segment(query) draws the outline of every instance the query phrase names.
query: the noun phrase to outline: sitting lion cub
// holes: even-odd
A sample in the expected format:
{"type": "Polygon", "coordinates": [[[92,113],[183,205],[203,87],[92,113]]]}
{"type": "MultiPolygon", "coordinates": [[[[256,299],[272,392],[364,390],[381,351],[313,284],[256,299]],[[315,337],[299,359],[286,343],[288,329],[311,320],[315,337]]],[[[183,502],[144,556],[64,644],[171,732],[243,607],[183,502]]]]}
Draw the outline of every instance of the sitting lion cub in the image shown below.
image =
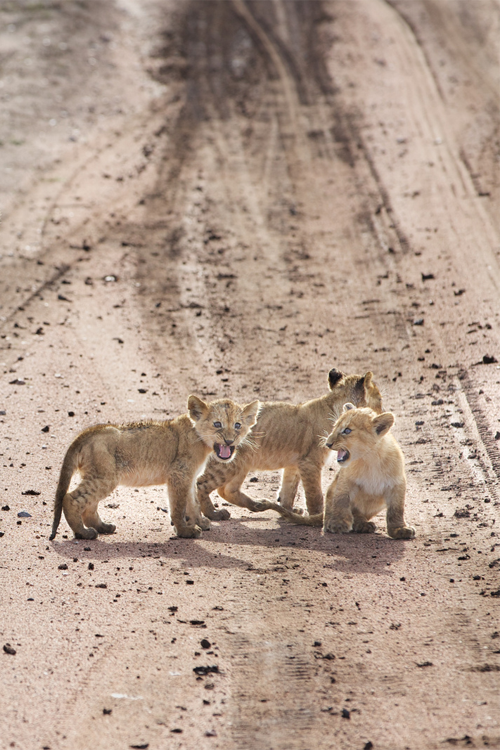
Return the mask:
{"type": "Polygon", "coordinates": [[[389,432],[394,422],[394,415],[389,412],[377,414],[369,408],[357,408],[349,403],[344,405],[344,410],[325,442],[328,448],[337,451],[337,461],[341,469],[327,491],[323,514],[304,516],[290,511],[277,504],[265,501],[259,504],[261,510],[274,509],[294,523],[315,526],[323,526],[323,532],[346,533],[352,531],[360,533],[371,533],[375,531],[375,524],[369,520],[386,507],[387,532],[393,539],[407,539],[415,537],[415,529],[406,525],[404,518],[406,483],[403,454],[393,435],[389,432]]]}
{"type": "Polygon", "coordinates": [[[219,462],[230,462],[246,438],[257,417],[260,404],[256,401],[242,407],[228,399],[216,400],[208,404],[192,394],[188,400],[188,413],[171,420],[141,422],[122,425],[97,425],[82,432],[71,444],[64,459],[55,498],[53,527],[50,539],[54,539],[60,520],[62,510],[76,538],[92,539],[100,534],[112,534],[115,530],[115,525],[103,523],[98,513],[98,502],[105,498],[119,485],[134,487],[167,484],[171,519],[178,537],[198,537],[202,530],[210,529],[210,522],[202,516],[196,497],[196,478],[202,472],[208,456],[212,453],[219,462]],[[73,475],[77,471],[81,476],[81,482],[73,492],[67,492],[73,475]]]}
{"type": "Polygon", "coordinates": [[[371,372],[361,375],[346,375],[334,368],[328,374],[329,392],[323,396],[298,405],[281,402],[262,402],[257,422],[246,445],[240,450],[234,462],[225,465],[209,460],[203,473],[198,480],[198,497],[203,514],[212,520],[223,520],[231,517],[225,509],[216,511],[209,495],[215,488],[221,497],[233,504],[257,512],[260,508],[259,504],[240,490],[248,471],[284,469],[279,494],[279,501],[284,508],[292,509],[299,482],[302,481],[309,513],[320,513],[323,508],[323,495],[321,485],[321,473],[328,456],[328,452],[321,437],[330,432],[332,421],[337,418],[346,402],[354,402],[359,406],[369,406],[377,412],[381,411],[382,397],[371,372]]]}

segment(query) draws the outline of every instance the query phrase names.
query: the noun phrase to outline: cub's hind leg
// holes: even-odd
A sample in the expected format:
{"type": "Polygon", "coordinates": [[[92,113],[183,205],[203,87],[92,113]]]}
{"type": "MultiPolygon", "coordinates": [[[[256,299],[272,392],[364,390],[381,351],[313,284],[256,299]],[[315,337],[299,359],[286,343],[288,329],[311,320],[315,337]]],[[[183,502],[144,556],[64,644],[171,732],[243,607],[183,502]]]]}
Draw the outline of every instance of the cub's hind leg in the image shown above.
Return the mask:
{"type": "Polygon", "coordinates": [[[112,525],[103,523],[97,511],[98,502],[105,498],[116,488],[117,484],[114,480],[107,480],[97,477],[84,477],[76,489],[66,494],[63,500],[63,513],[76,538],[89,539],[97,538],[98,533],[112,533],[116,528],[112,525]]]}
{"type": "Polygon", "coordinates": [[[209,519],[219,521],[230,519],[230,513],[225,509],[216,510],[210,496],[210,494],[221,486],[238,472],[237,457],[228,464],[222,464],[214,459],[209,460],[202,475],[197,479],[197,495],[201,510],[204,516],[209,519]]]}
{"type": "Polygon", "coordinates": [[[234,505],[245,508],[253,512],[260,512],[262,508],[260,503],[254,500],[241,491],[241,485],[244,480],[247,472],[246,469],[235,475],[230,481],[225,483],[224,486],[218,487],[218,492],[221,497],[234,505]]]}

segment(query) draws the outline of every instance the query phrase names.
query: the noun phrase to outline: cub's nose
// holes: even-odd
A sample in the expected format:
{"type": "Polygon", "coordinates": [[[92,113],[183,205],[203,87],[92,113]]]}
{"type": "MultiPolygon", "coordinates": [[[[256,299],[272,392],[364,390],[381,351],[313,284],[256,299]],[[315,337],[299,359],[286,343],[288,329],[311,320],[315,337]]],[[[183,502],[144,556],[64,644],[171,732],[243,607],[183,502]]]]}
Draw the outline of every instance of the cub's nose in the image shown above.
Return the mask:
{"type": "Polygon", "coordinates": [[[225,438],[225,444],[229,446],[233,444],[234,443],[234,439],[228,440],[230,439],[225,438]]]}

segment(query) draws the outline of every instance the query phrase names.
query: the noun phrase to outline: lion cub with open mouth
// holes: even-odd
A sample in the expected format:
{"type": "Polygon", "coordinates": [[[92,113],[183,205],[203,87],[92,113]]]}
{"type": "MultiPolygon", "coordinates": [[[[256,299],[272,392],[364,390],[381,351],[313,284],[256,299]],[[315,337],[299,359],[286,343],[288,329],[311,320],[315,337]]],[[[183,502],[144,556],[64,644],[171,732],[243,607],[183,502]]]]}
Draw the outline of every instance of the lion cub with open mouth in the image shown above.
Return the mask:
{"type": "Polygon", "coordinates": [[[325,441],[326,447],[337,451],[337,460],[340,470],[326,493],[324,513],[306,516],[294,513],[274,503],[266,502],[259,504],[261,509],[274,509],[294,523],[315,526],[323,526],[323,532],[344,533],[352,531],[360,533],[373,533],[377,527],[369,520],[386,507],[387,529],[389,536],[395,539],[409,539],[415,537],[415,530],[405,523],[404,514],[406,483],[403,453],[390,431],[395,419],[393,414],[389,412],[378,414],[369,408],[358,408],[347,402],[331,433],[325,441]]]}
{"type": "Polygon", "coordinates": [[[209,455],[213,454],[218,461],[227,462],[232,460],[256,421],[260,405],[258,400],[243,407],[226,398],[207,403],[192,394],[188,400],[188,414],[167,421],[148,421],[121,425],[105,424],[97,425],[82,432],[71,444],[64,459],[55,498],[53,527],[50,539],[55,539],[62,511],[76,538],[91,539],[100,534],[112,534],[116,526],[102,522],[98,512],[98,503],[105,498],[119,485],[134,487],[167,484],[171,520],[179,537],[198,537],[202,531],[210,528],[210,521],[203,517],[196,496],[196,479],[203,470],[209,455]],[[77,471],[81,474],[81,482],[72,492],[68,492],[72,477],[77,471]]]}

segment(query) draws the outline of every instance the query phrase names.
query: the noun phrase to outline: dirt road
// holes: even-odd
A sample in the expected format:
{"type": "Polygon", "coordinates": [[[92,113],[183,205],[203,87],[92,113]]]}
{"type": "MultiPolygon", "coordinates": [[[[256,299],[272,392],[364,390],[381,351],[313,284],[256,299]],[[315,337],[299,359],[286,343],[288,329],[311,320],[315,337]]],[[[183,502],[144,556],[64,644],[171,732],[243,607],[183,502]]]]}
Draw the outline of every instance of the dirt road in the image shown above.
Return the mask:
{"type": "MultiPolygon", "coordinates": [[[[10,0],[0,8],[0,156],[3,176],[0,191],[1,458],[0,517],[1,644],[10,644],[2,658],[0,747],[36,750],[219,748],[223,750],[418,750],[452,747],[500,747],[500,563],[499,494],[500,272],[500,3],[496,0],[295,0],[162,0],[133,0],[26,3],[10,0]],[[408,476],[407,519],[418,531],[413,543],[389,540],[381,516],[375,536],[335,536],[231,508],[231,517],[193,541],[172,538],[164,488],[120,489],[104,502],[103,515],[118,526],[114,537],[74,542],[64,521],[54,543],[48,543],[55,486],[65,449],[80,429],[97,422],[169,417],[184,412],[188,394],[299,401],[324,394],[331,366],[349,372],[373,371],[406,457],[408,476]]],[[[280,478],[275,473],[249,476],[244,490],[256,498],[274,498],[280,478]]],[[[325,488],[333,475],[332,464],[324,469],[325,488]]]]}

